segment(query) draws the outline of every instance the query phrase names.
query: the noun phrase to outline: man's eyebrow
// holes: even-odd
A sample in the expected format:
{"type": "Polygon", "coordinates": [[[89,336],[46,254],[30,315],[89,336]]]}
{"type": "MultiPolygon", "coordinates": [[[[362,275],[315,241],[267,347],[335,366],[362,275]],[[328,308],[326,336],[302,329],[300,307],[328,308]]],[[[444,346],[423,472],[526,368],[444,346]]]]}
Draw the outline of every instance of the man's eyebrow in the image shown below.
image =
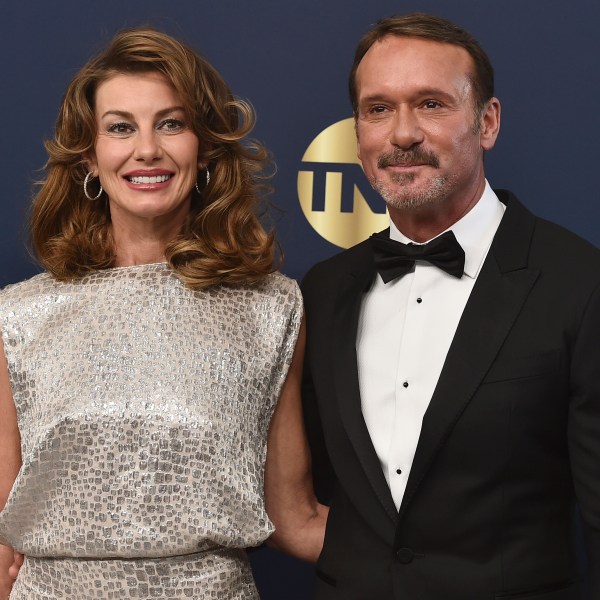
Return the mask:
{"type": "MultiPolygon", "coordinates": [[[[418,98],[430,96],[434,97],[443,98],[449,100],[455,100],[456,98],[454,95],[440,88],[432,87],[427,87],[416,90],[411,96],[418,98]]],[[[375,93],[376,94],[369,95],[359,98],[359,104],[363,103],[384,102],[393,100],[393,94],[375,93]]]]}

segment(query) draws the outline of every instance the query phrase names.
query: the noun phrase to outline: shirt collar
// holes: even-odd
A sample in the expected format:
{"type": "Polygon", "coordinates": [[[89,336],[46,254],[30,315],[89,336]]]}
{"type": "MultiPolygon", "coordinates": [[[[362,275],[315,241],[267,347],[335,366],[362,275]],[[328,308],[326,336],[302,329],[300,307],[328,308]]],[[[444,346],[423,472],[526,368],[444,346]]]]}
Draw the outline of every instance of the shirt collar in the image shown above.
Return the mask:
{"type": "MultiPolygon", "coordinates": [[[[483,194],[479,200],[468,213],[446,230],[452,230],[454,234],[465,253],[465,259],[464,274],[473,279],[477,277],[503,215],[506,207],[502,204],[486,180],[483,194]]],[[[390,238],[404,243],[415,243],[397,229],[394,223],[390,222],[390,238]]]]}

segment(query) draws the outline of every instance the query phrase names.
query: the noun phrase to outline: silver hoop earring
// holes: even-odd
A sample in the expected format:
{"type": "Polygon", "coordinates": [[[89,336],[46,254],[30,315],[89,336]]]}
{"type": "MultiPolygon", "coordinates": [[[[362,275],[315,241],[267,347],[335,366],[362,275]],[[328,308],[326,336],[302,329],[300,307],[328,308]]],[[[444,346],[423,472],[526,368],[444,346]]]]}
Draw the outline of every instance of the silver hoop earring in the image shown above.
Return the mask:
{"type": "MultiPolygon", "coordinates": [[[[208,186],[208,185],[210,182],[210,173],[208,168],[206,168],[206,182],[204,187],[208,186]]],[[[195,186],[195,188],[199,195],[200,193],[201,195],[201,191],[198,186],[198,181],[196,181],[195,186]]]]}
{"type": "Polygon", "coordinates": [[[94,197],[90,196],[88,192],[88,184],[93,176],[93,174],[90,170],[86,175],[83,186],[84,190],[84,194],[88,200],[93,201],[97,200],[102,194],[103,193],[103,189],[101,184],[100,183],[100,188],[98,194],[94,197]]]}

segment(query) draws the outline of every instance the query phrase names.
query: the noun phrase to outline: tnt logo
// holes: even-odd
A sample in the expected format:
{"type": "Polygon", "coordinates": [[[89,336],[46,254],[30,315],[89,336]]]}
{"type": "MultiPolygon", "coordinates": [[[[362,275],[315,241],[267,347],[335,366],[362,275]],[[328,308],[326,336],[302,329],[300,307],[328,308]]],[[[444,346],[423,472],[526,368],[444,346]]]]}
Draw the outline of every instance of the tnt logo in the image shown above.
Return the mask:
{"type": "Polygon", "coordinates": [[[350,118],[338,122],[323,130],[311,143],[301,159],[306,170],[300,170],[298,174],[298,195],[302,211],[310,224],[323,238],[340,247],[347,248],[366,239],[373,233],[386,228],[389,224],[384,201],[371,187],[364,174],[356,154],[356,140],[354,126],[354,119],[350,118]]]}

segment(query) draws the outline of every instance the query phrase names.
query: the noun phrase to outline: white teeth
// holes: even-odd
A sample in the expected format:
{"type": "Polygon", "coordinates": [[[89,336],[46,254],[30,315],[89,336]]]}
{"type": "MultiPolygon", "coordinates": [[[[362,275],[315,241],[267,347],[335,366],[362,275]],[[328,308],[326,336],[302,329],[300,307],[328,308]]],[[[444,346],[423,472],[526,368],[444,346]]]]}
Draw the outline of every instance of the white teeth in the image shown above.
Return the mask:
{"type": "Polygon", "coordinates": [[[128,179],[131,183],[138,184],[150,184],[161,183],[166,181],[170,179],[171,175],[160,175],[158,176],[153,176],[149,177],[147,176],[135,177],[137,176],[128,177],[128,179]]]}

